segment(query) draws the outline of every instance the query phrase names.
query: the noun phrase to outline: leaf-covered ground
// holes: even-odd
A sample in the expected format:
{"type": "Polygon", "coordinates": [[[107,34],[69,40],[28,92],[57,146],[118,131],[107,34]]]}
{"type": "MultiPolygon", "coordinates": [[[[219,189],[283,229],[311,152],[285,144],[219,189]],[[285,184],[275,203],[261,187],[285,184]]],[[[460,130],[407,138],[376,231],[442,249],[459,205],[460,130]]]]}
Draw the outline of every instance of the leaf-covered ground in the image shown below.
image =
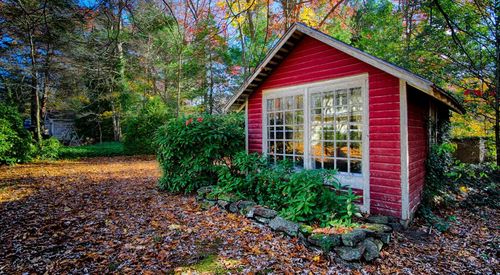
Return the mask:
{"type": "Polygon", "coordinates": [[[27,272],[46,273],[181,273],[193,271],[212,273],[284,272],[345,273],[462,273],[493,274],[500,270],[498,259],[499,236],[499,216],[496,210],[483,208],[472,211],[459,209],[453,213],[458,219],[449,233],[438,234],[417,223],[406,232],[395,234],[397,241],[383,251],[382,257],[370,265],[346,264],[305,248],[295,239],[290,239],[253,224],[244,218],[215,209],[202,212],[192,196],[176,196],[157,191],[155,186],[159,173],[155,160],[135,157],[115,157],[21,165],[13,167],[0,167],[0,273],[11,274],[27,272]]]}

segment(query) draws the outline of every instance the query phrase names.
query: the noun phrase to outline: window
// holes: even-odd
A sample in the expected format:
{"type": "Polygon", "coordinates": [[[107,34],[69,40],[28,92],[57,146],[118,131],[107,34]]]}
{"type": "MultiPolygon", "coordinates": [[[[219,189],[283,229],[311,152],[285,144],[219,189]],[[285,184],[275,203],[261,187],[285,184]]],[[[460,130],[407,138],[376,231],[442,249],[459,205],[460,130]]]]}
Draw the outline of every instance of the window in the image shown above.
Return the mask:
{"type": "Polygon", "coordinates": [[[357,174],[361,173],[362,161],[362,112],[363,108],[362,103],[361,87],[351,87],[353,88],[329,89],[323,92],[315,92],[311,93],[311,102],[310,106],[311,116],[311,160],[312,168],[336,169],[340,172],[344,172],[352,174],[357,174]]]}
{"type": "Polygon", "coordinates": [[[274,161],[279,160],[286,159],[294,163],[295,166],[303,167],[304,163],[304,107],[303,94],[283,97],[271,97],[266,100],[267,134],[267,153],[274,161]]]}
{"type": "Polygon", "coordinates": [[[289,88],[264,91],[264,133],[263,146],[268,156],[275,161],[285,159],[292,161],[296,166],[308,169],[337,169],[344,184],[354,185],[361,184],[368,168],[366,152],[365,153],[362,146],[367,145],[367,107],[367,76],[364,75],[289,88]]]}

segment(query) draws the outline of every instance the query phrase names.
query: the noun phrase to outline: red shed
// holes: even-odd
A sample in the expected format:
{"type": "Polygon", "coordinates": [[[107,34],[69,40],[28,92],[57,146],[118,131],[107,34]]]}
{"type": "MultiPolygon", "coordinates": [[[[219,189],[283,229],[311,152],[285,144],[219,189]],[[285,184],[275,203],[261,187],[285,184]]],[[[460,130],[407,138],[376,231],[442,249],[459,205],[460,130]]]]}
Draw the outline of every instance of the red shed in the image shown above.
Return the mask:
{"type": "Polygon", "coordinates": [[[337,169],[341,183],[350,186],[362,196],[361,208],[364,212],[394,216],[406,220],[410,219],[419,204],[424,182],[426,157],[432,134],[427,122],[448,119],[449,110],[462,113],[463,109],[454,98],[428,80],[348,45],[298,22],[292,26],[227,104],[226,110],[246,111],[246,142],[248,151],[262,153],[274,160],[289,159],[297,166],[307,169],[337,169]]]}

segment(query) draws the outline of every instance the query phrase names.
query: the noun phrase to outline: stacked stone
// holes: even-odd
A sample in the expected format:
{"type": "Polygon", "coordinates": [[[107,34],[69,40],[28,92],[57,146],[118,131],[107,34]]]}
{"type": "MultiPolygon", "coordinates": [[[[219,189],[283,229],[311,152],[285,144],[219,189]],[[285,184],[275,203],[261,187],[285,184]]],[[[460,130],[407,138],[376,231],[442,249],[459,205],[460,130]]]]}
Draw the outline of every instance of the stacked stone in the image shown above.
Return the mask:
{"type": "Polygon", "coordinates": [[[392,218],[383,216],[371,216],[367,218],[367,222],[349,232],[341,234],[335,234],[313,233],[312,227],[290,221],[278,215],[277,211],[256,204],[255,202],[246,200],[239,200],[237,196],[224,194],[220,195],[213,195],[213,187],[203,187],[198,190],[197,199],[203,209],[207,209],[216,205],[223,209],[233,213],[239,213],[259,223],[268,227],[277,232],[282,232],[291,237],[297,237],[307,246],[321,249],[326,252],[334,252],[342,259],[346,261],[358,261],[362,259],[369,262],[379,257],[382,248],[390,242],[393,230],[400,230],[401,226],[397,221],[392,218]]]}

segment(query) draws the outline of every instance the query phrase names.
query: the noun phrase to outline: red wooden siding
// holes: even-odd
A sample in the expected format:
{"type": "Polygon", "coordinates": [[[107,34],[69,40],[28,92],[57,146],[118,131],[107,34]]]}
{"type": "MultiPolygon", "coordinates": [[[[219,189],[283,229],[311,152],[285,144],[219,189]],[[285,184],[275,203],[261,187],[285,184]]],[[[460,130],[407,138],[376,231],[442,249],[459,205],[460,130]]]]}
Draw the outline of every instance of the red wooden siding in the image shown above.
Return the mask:
{"type": "Polygon", "coordinates": [[[284,61],[277,67],[260,87],[249,97],[248,114],[248,133],[249,151],[261,153],[262,149],[262,90],[290,86],[360,74],[369,73],[369,112],[370,134],[369,138],[370,156],[370,185],[371,213],[375,213],[396,216],[400,216],[401,212],[400,154],[399,79],[323,43],[310,37],[306,36],[292,51],[284,61]]]}
{"type": "Polygon", "coordinates": [[[425,179],[425,163],[427,156],[428,147],[427,128],[426,126],[427,122],[429,107],[429,98],[417,93],[414,89],[408,89],[408,137],[409,163],[409,207],[410,213],[414,213],[420,202],[425,179]]]}

